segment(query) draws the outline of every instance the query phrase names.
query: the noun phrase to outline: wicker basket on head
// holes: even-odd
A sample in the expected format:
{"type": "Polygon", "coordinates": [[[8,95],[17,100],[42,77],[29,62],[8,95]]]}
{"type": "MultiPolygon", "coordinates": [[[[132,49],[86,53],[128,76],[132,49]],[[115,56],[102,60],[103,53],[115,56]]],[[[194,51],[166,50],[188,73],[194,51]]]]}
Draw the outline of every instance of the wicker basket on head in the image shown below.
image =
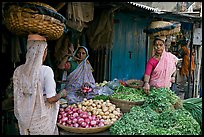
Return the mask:
{"type": "Polygon", "coordinates": [[[176,22],[172,23],[173,22],[161,21],[155,21],[151,22],[151,23],[148,29],[145,30],[146,33],[150,35],[150,37],[154,38],[156,36],[165,36],[175,34],[180,32],[180,28],[181,24],[176,22]]]}
{"type": "MultiPolygon", "coordinates": [[[[39,12],[32,9],[23,7],[14,4],[13,5],[9,5],[9,6],[4,12],[4,19],[6,27],[13,33],[14,33],[17,35],[22,35],[26,36],[29,34],[38,34],[44,36],[49,40],[55,40],[61,37],[64,31],[65,25],[64,23],[57,19],[51,16],[38,13],[39,12]]],[[[32,4],[33,4],[47,8],[54,12],[56,12],[56,10],[50,6],[46,4],[37,2],[32,2],[32,4]]]]}

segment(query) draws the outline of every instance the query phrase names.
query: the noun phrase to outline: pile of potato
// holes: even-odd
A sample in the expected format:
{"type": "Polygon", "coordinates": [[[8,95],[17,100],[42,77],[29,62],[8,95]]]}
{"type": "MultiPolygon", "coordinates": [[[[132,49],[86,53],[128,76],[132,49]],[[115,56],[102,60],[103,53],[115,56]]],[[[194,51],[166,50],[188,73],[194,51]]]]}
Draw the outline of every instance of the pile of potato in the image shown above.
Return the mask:
{"type": "Polygon", "coordinates": [[[107,100],[106,101],[100,100],[95,100],[89,99],[88,101],[85,97],[83,101],[76,104],[72,104],[73,107],[76,107],[82,109],[83,111],[87,111],[87,112],[92,114],[101,119],[101,118],[104,119],[104,124],[106,125],[113,124],[122,114],[121,110],[119,109],[121,108],[115,108],[117,107],[113,104],[109,102],[111,101],[107,100]]]}

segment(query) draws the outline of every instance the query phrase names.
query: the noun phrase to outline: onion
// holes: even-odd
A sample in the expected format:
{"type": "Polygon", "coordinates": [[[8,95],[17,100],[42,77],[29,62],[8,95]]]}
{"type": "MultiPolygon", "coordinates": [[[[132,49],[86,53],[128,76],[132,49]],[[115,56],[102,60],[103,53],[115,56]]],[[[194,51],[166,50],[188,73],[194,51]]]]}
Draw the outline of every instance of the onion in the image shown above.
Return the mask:
{"type": "Polygon", "coordinates": [[[92,120],[92,116],[90,115],[87,117],[91,120],[92,120]]]}
{"type": "Polygon", "coordinates": [[[89,115],[84,114],[80,117],[85,118],[89,117],[87,116],[89,115]]]}
{"type": "Polygon", "coordinates": [[[67,112],[69,115],[73,114],[73,111],[72,110],[68,110],[67,112]]]}
{"type": "Polygon", "coordinates": [[[69,125],[72,124],[72,120],[68,120],[67,122],[69,125]]]}
{"type": "Polygon", "coordinates": [[[86,127],[84,128],[90,128],[89,124],[87,123],[86,127]]]}
{"type": "Polygon", "coordinates": [[[64,108],[62,108],[58,109],[62,112],[64,111],[64,108]]]}
{"type": "Polygon", "coordinates": [[[86,122],[82,122],[81,125],[84,129],[88,124],[86,122]]]}
{"type": "Polygon", "coordinates": [[[73,112],[77,112],[78,108],[73,108],[72,112],[73,110],[73,112]]]}
{"type": "Polygon", "coordinates": [[[64,112],[63,117],[67,117],[67,115],[69,114],[65,113],[64,112]]]}
{"type": "Polygon", "coordinates": [[[105,122],[105,120],[104,119],[100,119],[101,122],[105,122]]]}
{"type": "Polygon", "coordinates": [[[62,116],[65,112],[66,111],[61,111],[60,113],[62,116]]]}
{"type": "Polygon", "coordinates": [[[100,121],[97,117],[96,119],[96,124],[99,124],[100,122],[100,121]]]}
{"type": "Polygon", "coordinates": [[[65,126],[66,124],[66,122],[64,122],[61,124],[65,126]]]}
{"type": "Polygon", "coordinates": [[[78,109],[77,111],[79,114],[83,112],[81,109],[78,109]]]}
{"type": "Polygon", "coordinates": [[[72,121],[72,123],[76,123],[78,121],[77,118],[74,118],[72,121]]]}
{"type": "Polygon", "coordinates": [[[58,119],[61,119],[62,117],[63,116],[59,114],[58,117],[58,119]]]}
{"type": "Polygon", "coordinates": [[[84,121],[89,124],[91,120],[89,118],[85,118],[85,120],[84,121]]]}
{"type": "Polygon", "coordinates": [[[69,116],[70,120],[72,120],[76,117],[70,116],[70,118],[69,116]]]}
{"type": "Polygon", "coordinates": [[[62,122],[64,122],[68,120],[68,117],[64,117],[60,120],[62,120],[62,122]]]}
{"type": "Polygon", "coordinates": [[[79,127],[79,124],[78,123],[74,123],[73,126],[75,127],[79,127]]]}
{"type": "Polygon", "coordinates": [[[70,124],[71,127],[73,127],[73,124],[70,124]]]}
{"type": "Polygon", "coordinates": [[[78,118],[78,122],[80,125],[83,121],[84,123],[84,119],[82,118],[78,118]]]}
{"type": "Polygon", "coordinates": [[[92,115],[92,120],[95,120],[96,119],[96,115],[92,115]]]}
{"type": "Polygon", "coordinates": [[[60,119],[58,123],[62,124],[62,120],[60,119]]]}
{"type": "Polygon", "coordinates": [[[68,108],[67,106],[64,111],[66,112],[70,110],[69,106],[68,108]]]}
{"type": "Polygon", "coordinates": [[[100,127],[104,126],[104,123],[103,122],[99,122],[98,126],[100,127]]]}
{"type": "Polygon", "coordinates": [[[73,112],[73,117],[77,117],[78,115],[78,113],[76,111],[74,114],[73,112]]]}
{"type": "Polygon", "coordinates": [[[94,120],[93,119],[90,123],[91,126],[95,126],[96,125],[96,121],[94,120]]]}

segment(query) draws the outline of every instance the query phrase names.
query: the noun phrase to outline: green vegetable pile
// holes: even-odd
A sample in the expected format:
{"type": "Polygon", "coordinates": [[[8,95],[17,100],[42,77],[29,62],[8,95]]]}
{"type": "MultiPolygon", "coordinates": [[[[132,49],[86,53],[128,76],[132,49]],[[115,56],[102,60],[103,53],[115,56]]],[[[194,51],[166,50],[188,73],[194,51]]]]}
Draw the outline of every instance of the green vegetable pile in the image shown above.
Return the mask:
{"type": "Polygon", "coordinates": [[[145,100],[146,96],[145,91],[144,93],[143,89],[138,89],[127,87],[120,85],[122,86],[117,87],[114,91],[114,94],[111,95],[112,98],[125,100],[128,101],[132,101],[136,102],[138,101],[145,100]]]}
{"type": "Polygon", "coordinates": [[[176,109],[181,107],[182,106],[182,102],[180,98],[173,92],[170,90],[166,88],[151,88],[150,93],[148,97],[145,101],[144,106],[149,106],[154,110],[158,112],[160,112],[170,109],[176,109]]]}
{"type": "Polygon", "coordinates": [[[163,88],[158,89],[152,88],[149,95],[145,100],[145,103],[141,106],[135,106],[131,108],[130,112],[124,113],[124,115],[109,128],[111,135],[200,135],[201,133],[201,129],[199,124],[192,116],[190,112],[185,109],[182,105],[182,102],[179,97],[176,96],[171,90],[163,88]]]}
{"type": "Polygon", "coordinates": [[[183,107],[190,112],[193,117],[200,125],[201,128],[202,126],[202,98],[191,98],[183,100],[183,107]]]}
{"type": "Polygon", "coordinates": [[[109,97],[105,95],[97,95],[92,99],[97,100],[101,100],[105,101],[109,99],[109,97]]]}

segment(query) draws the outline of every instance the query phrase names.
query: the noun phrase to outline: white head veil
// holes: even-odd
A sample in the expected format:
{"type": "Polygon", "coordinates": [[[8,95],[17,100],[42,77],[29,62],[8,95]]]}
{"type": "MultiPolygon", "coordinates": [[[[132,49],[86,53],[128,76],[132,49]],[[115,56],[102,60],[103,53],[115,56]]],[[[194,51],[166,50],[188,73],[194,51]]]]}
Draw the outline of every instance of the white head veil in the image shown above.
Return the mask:
{"type": "Polygon", "coordinates": [[[40,70],[43,62],[43,58],[44,52],[47,46],[47,42],[46,41],[38,40],[28,40],[27,43],[27,47],[26,60],[25,64],[22,65],[16,68],[14,72],[13,78],[14,88],[14,113],[18,121],[24,127],[22,128],[28,129],[30,125],[34,109],[36,98],[36,96],[39,96],[41,104],[40,108],[41,112],[41,116],[44,116],[45,111],[45,104],[44,102],[42,89],[40,79],[40,70]]]}

